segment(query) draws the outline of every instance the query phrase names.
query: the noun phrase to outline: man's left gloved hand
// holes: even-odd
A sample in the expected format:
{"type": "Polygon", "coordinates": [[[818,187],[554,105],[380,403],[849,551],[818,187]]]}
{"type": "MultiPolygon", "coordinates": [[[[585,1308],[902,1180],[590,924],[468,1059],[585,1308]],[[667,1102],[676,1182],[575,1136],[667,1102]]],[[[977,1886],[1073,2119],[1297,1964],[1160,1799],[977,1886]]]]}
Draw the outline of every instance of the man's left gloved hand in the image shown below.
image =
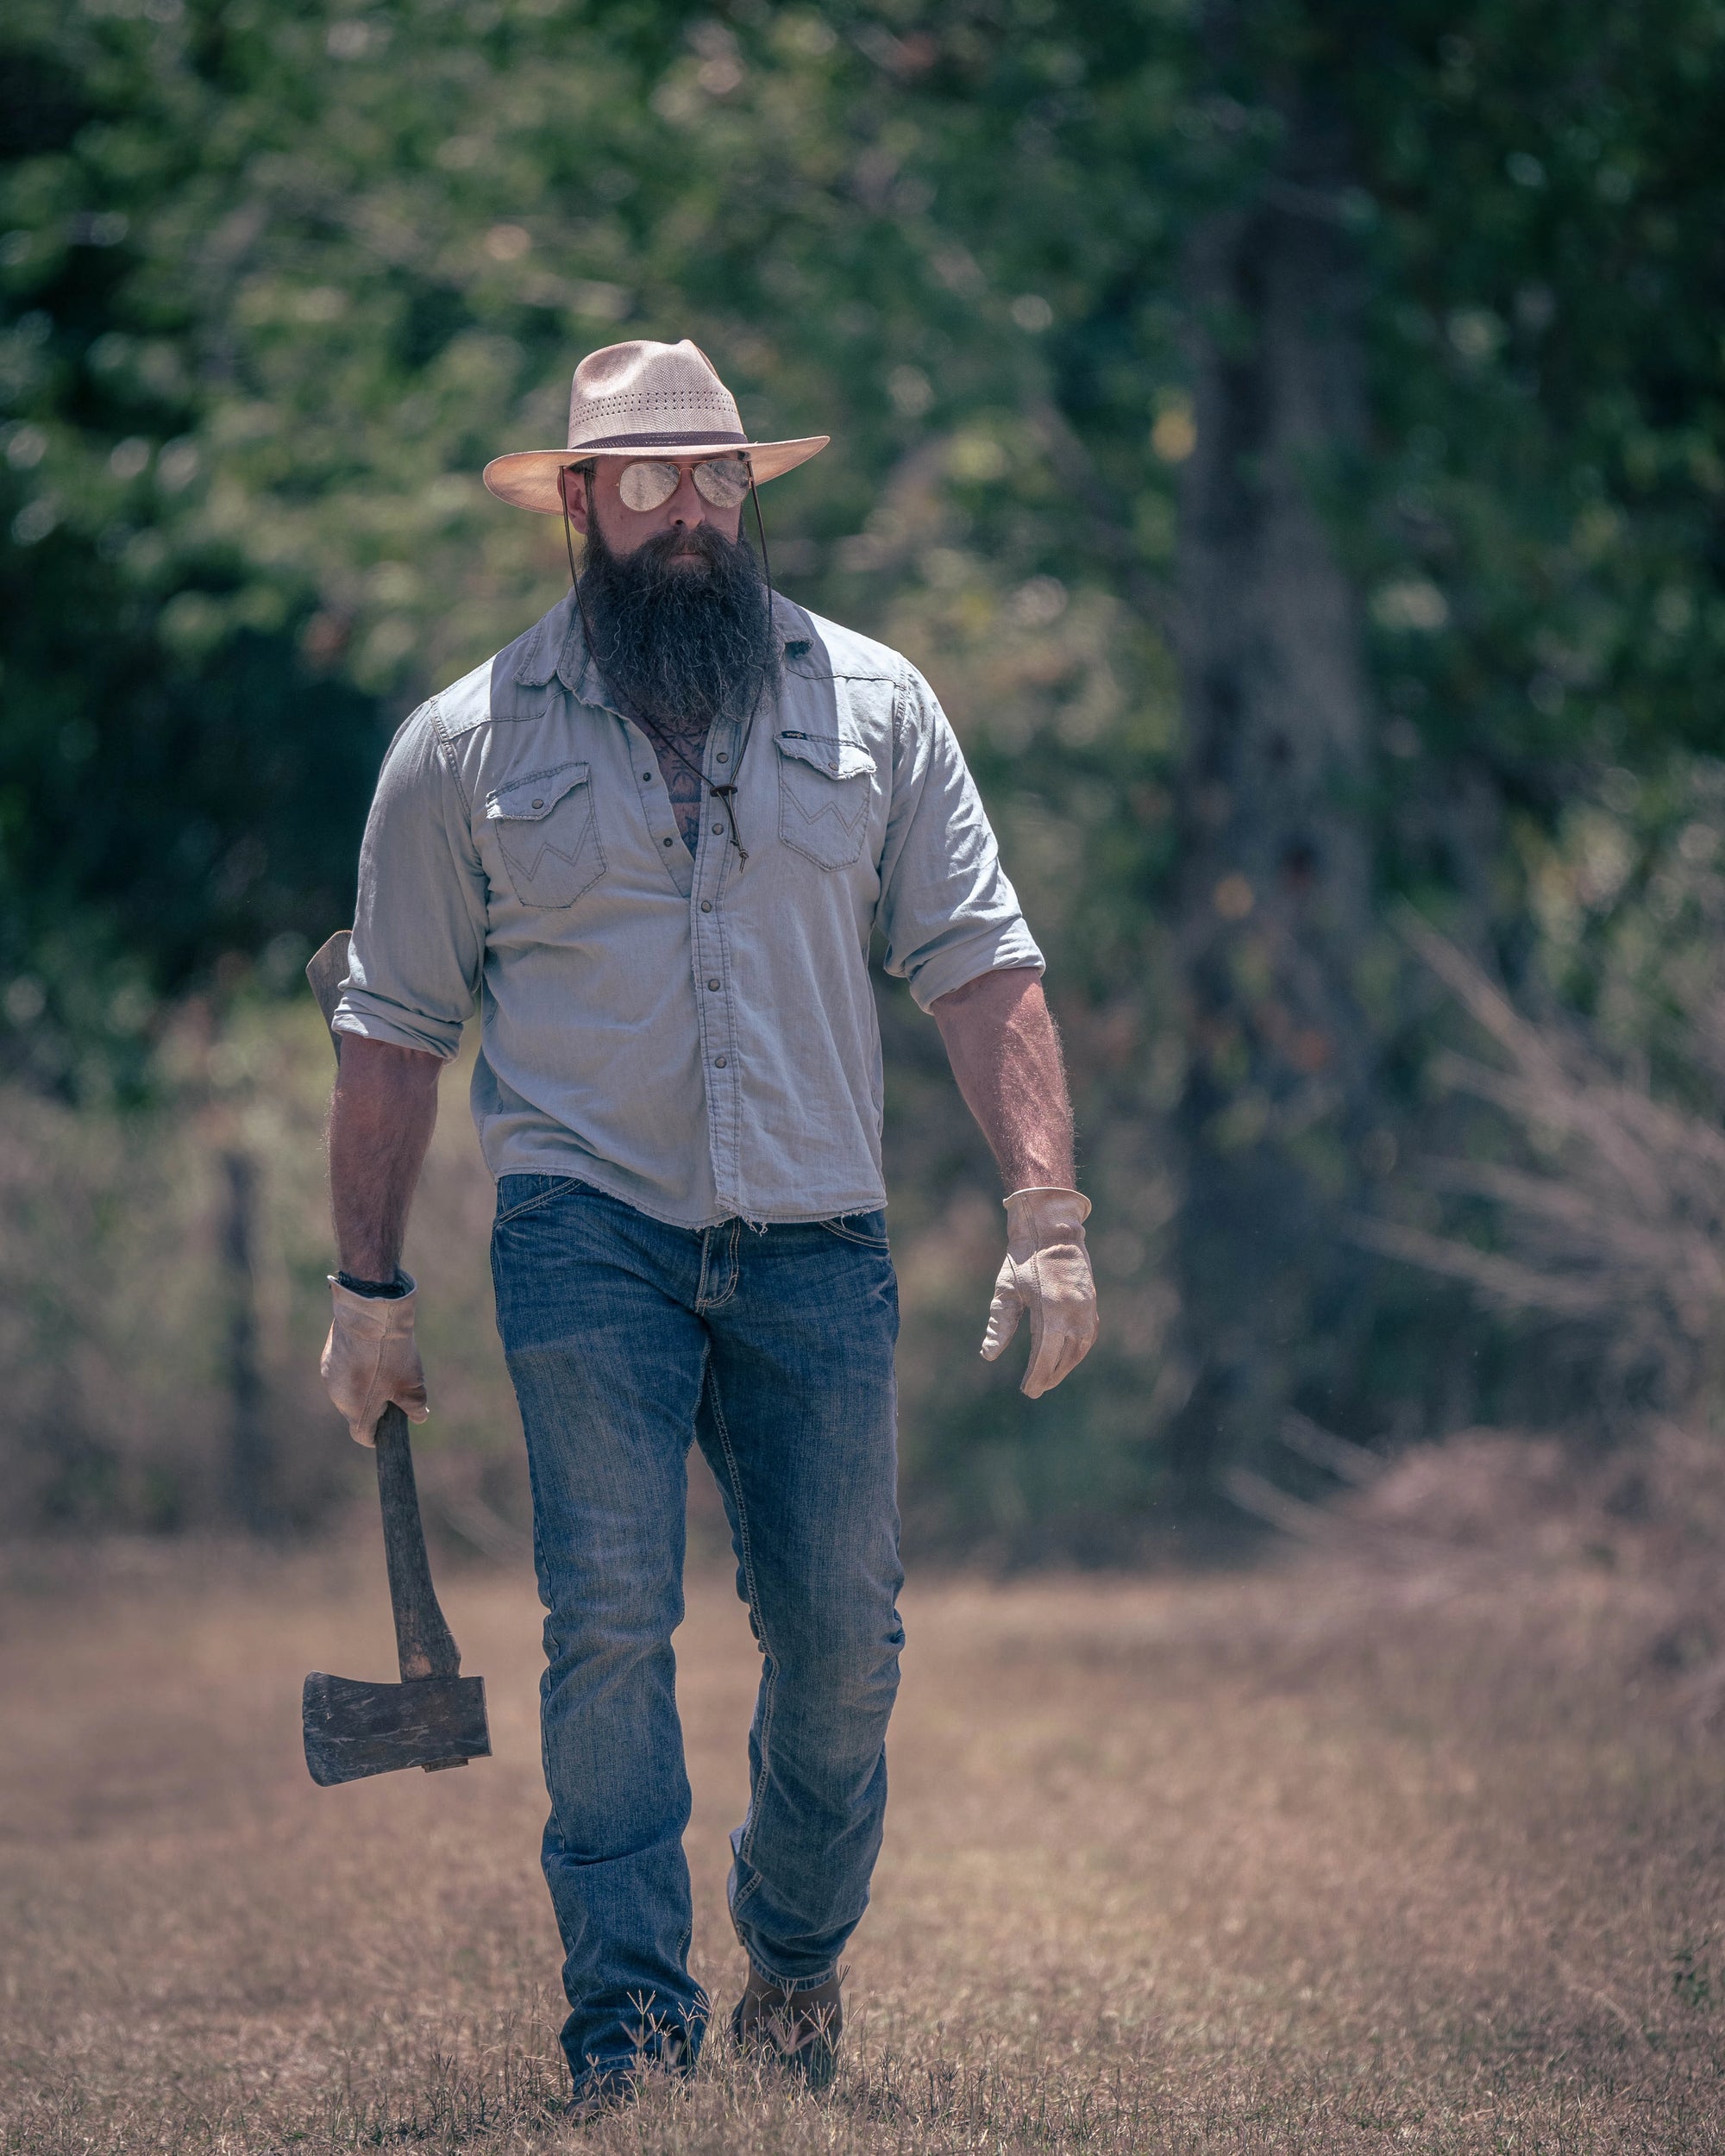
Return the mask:
{"type": "Polygon", "coordinates": [[[1096,1339],[1099,1321],[1095,1291],[1082,1228],[1091,1209],[1089,1200],[1074,1189],[1032,1187],[1007,1196],[1008,1252],[998,1275],[982,1355],[989,1362],[997,1358],[1014,1335],[1021,1316],[1028,1313],[1032,1349],[1020,1390],[1033,1399],[1051,1389],[1082,1360],[1096,1339]]]}

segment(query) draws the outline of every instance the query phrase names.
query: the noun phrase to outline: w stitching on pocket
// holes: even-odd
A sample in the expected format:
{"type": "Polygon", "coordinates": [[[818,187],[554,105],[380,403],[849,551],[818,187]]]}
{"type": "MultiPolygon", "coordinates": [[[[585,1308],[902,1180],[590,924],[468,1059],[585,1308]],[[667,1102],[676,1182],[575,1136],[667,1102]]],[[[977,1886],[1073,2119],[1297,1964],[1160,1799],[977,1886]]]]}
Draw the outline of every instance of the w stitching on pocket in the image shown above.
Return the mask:
{"type": "Polygon", "coordinates": [[[511,885],[521,905],[536,909],[560,910],[572,905],[605,873],[606,863],[597,830],[596,811],[587,763],[573,762],[512,780],[493,791],[486,803],[486,818],[495,831],[511,885]]]}
{"type": "Polygon", "coordinates": [[[781,805],[780,836],[782,843],[823,868],[843,868],[856,861],[862,850],[872,794],[873,760],[862,744],[844,739],[786,732],[779,736],[781,805]]]}

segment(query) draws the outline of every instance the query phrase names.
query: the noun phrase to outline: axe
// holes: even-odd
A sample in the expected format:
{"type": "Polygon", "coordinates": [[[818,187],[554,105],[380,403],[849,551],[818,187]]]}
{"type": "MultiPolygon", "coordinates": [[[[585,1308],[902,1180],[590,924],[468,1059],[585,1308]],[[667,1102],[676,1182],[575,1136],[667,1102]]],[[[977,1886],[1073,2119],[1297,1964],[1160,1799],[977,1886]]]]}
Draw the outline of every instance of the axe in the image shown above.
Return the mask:
{"type": "MultiPolygon", "coordinates": [[[[416,1765],[430,1773],[491,1754],[483,1678],[460,1676],[460,1651],[439,1608],[431,1580],[417,1500],[407,1420],[393,1403],[386,1408],[375,1432],[375,1451],[386,1558],[401,1683],[378,1683],[313,1673],[305,1678],[303,1698],[304,1745],[310,1777],[323,1787],[416,1765]]],[[[332,1019],[348,968],[347,931],[330,937],[309,962],[306,974],[327,1022],[332,1019]]],[[[339,1067],[341,1039],[332,1032],[339,1067]]]]}

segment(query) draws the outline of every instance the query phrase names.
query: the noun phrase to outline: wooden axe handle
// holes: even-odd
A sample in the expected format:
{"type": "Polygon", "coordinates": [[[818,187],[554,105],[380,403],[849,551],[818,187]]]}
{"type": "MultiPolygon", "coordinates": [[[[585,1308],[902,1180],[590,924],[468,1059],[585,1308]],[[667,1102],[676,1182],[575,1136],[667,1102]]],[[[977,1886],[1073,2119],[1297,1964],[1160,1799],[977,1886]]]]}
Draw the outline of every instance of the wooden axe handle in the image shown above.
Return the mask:
{"type": "MultiPolygon", "coordinates": [[[[456,1677],[460,1670],[460,1652],[439,1607],[432,1584],[419,1507],[406,1418],[399,1407],[392,1404],[386,1408],[375,1432],[374,1442],[386,1559],[402,1680],[456,1677]]],[[[329,1025],[339,1066],[340,1038],[331,1025],[348,968],[349,931],[341,931],[326,940],[306,967],[307,978],[329,1025]]]]}
{"type": "Polygon", "coordinates": [[[386,1559],[402,1680],[455,1677],[460,1671],[460,1651],[442,1613],[432,1584],[417,1499],[407,1420],[401,1408],[392,1403],[385,1409],[374,1437],[386,1559]]]}

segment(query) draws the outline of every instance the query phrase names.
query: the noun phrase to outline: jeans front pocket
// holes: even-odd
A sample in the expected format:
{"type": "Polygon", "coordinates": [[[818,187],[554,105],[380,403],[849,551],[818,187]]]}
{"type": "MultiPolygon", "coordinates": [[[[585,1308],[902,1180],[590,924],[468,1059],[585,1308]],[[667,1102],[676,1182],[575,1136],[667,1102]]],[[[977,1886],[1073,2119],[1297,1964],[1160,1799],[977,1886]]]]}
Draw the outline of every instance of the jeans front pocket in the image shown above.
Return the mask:
{"type": "Polygon", "coordinates": [[[517,1173],[500,1177],[497,1188],[497,1205],[492,1224],[493,1231],[533,1213],[570,1191],[586,1188],[577,1177],[517,1173]]]}
{"type": "Polygon", "coordinates": [[[605,874],[606,864],[599,838],[588,763],[574,761],[508,781],[486,796],[485,814],[495,830],[511,883],[524,906],[555,910],[571,906],[605,874]]]}
{"type": "Polygon", "coordinates": [[[883,1255],[889,1248],[884,1210],[877,1209],[870,1212],[829,1218],[816,1224],[838,1239],[883,1255]]]}
{"type": "Polygon", "coordinates": [[[870,809],[875,769],[874,755],[862,743],[847,739],[786,730],[776,736],[780,759],[780,837],[782,843],[823,868],[837,868],[854,863],[861,854],[870,809]]]}

